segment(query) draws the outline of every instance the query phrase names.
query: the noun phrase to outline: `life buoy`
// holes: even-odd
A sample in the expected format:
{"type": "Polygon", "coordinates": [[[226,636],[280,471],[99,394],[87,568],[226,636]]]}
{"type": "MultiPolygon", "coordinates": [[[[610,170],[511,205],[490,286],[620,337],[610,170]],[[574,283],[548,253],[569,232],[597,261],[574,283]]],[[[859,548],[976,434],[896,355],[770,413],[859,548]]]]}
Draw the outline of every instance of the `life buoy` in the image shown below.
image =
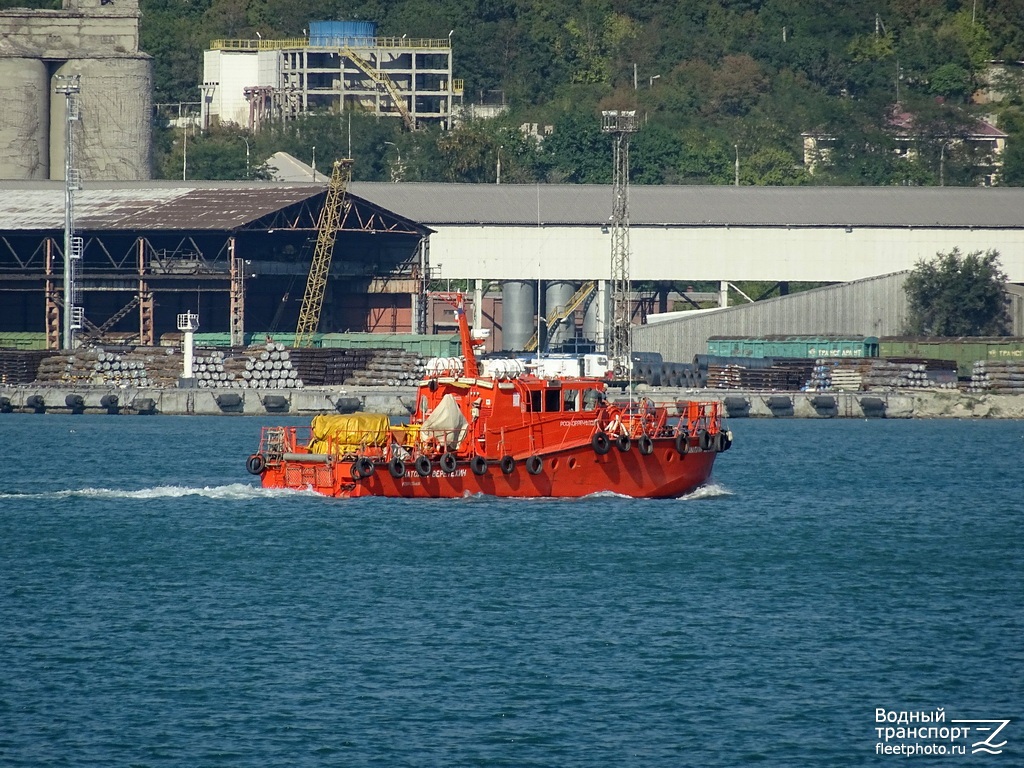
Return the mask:
{"type": "Polygon", "coordinates": [[[592,438],[592,447],[596,454],[600,455],[604,455],[608,453],[610,449],[610,440],[606,432],[602,431],[596,431],[592,438]]]}
{"type": "Polygon", "coordinates": [[[689,435],[682,426],[677,433],[675,440],[675,445],[677,452],[681,455],[685,455],[689,449],[689,435]]]}
{"type": "Polygon", "coordinates": [[[640,437],[638,441],[638,449],[641,454],[646,456],[652,454],[655,448],[653,439],[649,436],[645,434],[640,437]]]}
{"type": "Polygon", "coordinates": [[[620,452],[628,452],[631,448],[631,441],[628,435],[619,433],[616,438],[616,445],[620,452]]]}
{"type": "Polygon", "coordinates": [[[526,461],[526,467],[529,474],[534,475],[539,475],[543,468],[543,461],[539,455],[531,455],[526,461]]]}
{"type": "Polygon", "coordinates": [[[706,430],[700,430],[698,433],[698,445],[702,451],[708,451],[712,448],[713,438],[711,434],[706,430]]]}
{"type": "Polygon", "coordinates": [[[246,461],[246,468],[249,473],[253,475],[258,475],[262,474],[266,467],[266,463],[264,457],[260,454],[251,454],[246,461]]]}
{"type": "Polygon", "coordinates": [[[431,463],[429,458],[424,455],[420,455],[415,461],[414,466],[417,473],[420,477],[426,477],[430,475],[431,471],[431,463]]]}
{"type": "Polygon", "coordinates": [[[443,472],[447,474],[450,474],[455,471],[457,463],[455,455],[449,452],[445,452],[440,459],[440,467],[443,472]]]}
{"type": "Polygon", "coordinates": [[[487,462],[485,458],[476,454],[471,460],[470,465],[474,474],[481,476],[487,474],[487,462]]]}
{"type": "Polygon", "coordinates": [[[508,455],[502,457],[500,465],[502,473],[509,476],[515,469],[515,461],[513,457],[508,455]]]}
{"type": "Polygon", "coordinates": [[[391,458],[388,464],[388,470],[392,477],[399,479],[406,475],[406,465],[399,457],[395,456],[391,458]]]}

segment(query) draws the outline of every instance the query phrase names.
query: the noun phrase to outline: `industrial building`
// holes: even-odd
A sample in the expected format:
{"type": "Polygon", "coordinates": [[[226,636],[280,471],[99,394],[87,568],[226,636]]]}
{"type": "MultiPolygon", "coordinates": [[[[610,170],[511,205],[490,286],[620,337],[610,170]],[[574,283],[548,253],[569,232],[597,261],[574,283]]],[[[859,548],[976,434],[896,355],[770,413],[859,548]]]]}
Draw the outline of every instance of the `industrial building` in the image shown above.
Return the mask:
{"type": "MultiPolygon", "coordinates": [[[[175,333],[178,313],[199,312],[203,330],[225,332],[233,344],[242,344],[251,332],[294,331],[326,191],[321,184],[191,183],[95,183],[76,195],[76,235],[82,239],[75,279],[85,317],[78,341],[114,341],[153,345],[166,333],[175,333]]],[[[419,312],[426,244],[430,230],[351,194],[343,211],[321,319],[329,329],[385,332],[408,331],[419,312]]],[[[0,333],[45,333],[47,348],[61,348],[64,200],[62,183],[5,183],[0,188],[0,333]]]]}
{"type": "MultiPolygon", "coordinates": [[[[1011,188],[854,188],[678,187],[632,187],[630,197],[631,276],[646,313],[663,313],[698,280],[725,283],[753,280],[852,283],[707,315],[687,316],[694,335],[836,332],[881,336],[902,332],[900,273],[940,251],[997,249],[1011,282],[1024,282],[1024,190],[1011,188]]],[[[571,305],[586,291],[555,335],[555,343],[601,342],[610,266],[610,188],[600,186],[351,183],[352,209],[339,236],[321,331],[451,331],[451,316],[430,313],[424,288],[466,288],[484,326],[496,325],[488,349],[523,349],[536,333],[538,302],[543,316],[571,305]]],[[[326,194],[323,183],[199,182],[154,182],[130,184],[91,184],[77,194],[78,228],[86,248],[82,276],[86,318],[97,328],[153,339],[172,331],[176,312],[200,308],[204,330],[240,335],[293,329],[310,257],[307,250],[326,194]]],[[[56,183],[0,183],[0,331],[49,332],[53,344],[62,262],[63,185],[56,183]]],[[[637,327],[635,348],[668,351],[684,360],[695,344],[672,341],[682,326],[637,327]]]]}
{"type": "Polygon", "coordinates": [[[215,40],[204,54],[201,117],[204,128],[214,121],[235,123],[256,132],[268,120],[286,121],[312,111],[342,113],[350,110],[402,119],[410,131],[433,124],[451,128],[456,106],[462,102],[463,81],[453,79],[451,40],[377,36],[376,23],[352,21],[312,21],[308,38],[283,40],[215,40]]]}
{"type": "Polygon", "coordinates": [[[0,157],[0,179],[25,180],[64,179],[68,160],[75,176],[85,181],[118,180],[144,180],[150,178],[152,83],[150,57],[139,51],[139,0],[64,0],[62,10],[0,10],[0,144],[5,149],[0,157]],[[71,152],[66,152],[66,135],[72,135],[71,152]]]}

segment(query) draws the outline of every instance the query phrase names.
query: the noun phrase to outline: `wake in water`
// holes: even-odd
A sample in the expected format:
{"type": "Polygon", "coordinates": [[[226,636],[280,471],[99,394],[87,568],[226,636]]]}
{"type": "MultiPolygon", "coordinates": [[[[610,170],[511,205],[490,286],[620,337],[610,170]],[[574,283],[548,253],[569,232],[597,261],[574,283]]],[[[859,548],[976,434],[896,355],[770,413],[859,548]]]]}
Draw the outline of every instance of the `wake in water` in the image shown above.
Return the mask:
{"type": "Polygon", "coordinates": [[[326,498],[312,491],[299,491],[288,489],[271,489],[239,483],[220,486],[191,487],[171,485],[132,490],[97,488],[69,489],[49,492],[27,493],[8,493],[0,492],[0,498],[33,499],[59,499],[72,498],[153,500],[196,496],[219,500],[242,500],[291,497],[298,495],[326,498]]]}

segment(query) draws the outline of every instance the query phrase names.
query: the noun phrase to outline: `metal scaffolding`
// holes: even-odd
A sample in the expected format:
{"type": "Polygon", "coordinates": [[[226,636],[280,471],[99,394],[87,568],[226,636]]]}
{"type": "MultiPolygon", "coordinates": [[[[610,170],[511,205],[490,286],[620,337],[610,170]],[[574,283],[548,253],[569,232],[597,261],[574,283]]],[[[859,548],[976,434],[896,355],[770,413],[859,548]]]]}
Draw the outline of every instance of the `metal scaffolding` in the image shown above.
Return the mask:
{"type": "Polygon", "coordinates": [[[628,194],[629,188],[629,151],[630,135],[638,130],[636,111],[602,111],[602,131],[613,136],[613,205],[609,225],[611,233],[611,307],[610,341],[606,346],[610,360],[614,362],[617,374],[627,374],[630,365],[631,339],[630,267],[628,194]]]}

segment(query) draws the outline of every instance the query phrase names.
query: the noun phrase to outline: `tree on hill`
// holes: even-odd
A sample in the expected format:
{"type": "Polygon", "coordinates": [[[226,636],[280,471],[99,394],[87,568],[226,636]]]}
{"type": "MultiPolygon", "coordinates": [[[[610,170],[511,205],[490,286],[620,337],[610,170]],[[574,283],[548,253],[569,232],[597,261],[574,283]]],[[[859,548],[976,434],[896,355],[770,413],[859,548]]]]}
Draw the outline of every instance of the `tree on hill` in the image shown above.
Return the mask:
{"type": "Polygon", "coordinates": [[[975,251],[964,255],[957,247],[947,253],[937,253],[935,258],[928,261],[920,261],[905,281],[904,288],[909,304],[908,333],[915,335],[940,336],[994,336],[1007,334],[1010,320],[1004,287],[1008,276],[1002,271],[997,250],[975,251]]]}

